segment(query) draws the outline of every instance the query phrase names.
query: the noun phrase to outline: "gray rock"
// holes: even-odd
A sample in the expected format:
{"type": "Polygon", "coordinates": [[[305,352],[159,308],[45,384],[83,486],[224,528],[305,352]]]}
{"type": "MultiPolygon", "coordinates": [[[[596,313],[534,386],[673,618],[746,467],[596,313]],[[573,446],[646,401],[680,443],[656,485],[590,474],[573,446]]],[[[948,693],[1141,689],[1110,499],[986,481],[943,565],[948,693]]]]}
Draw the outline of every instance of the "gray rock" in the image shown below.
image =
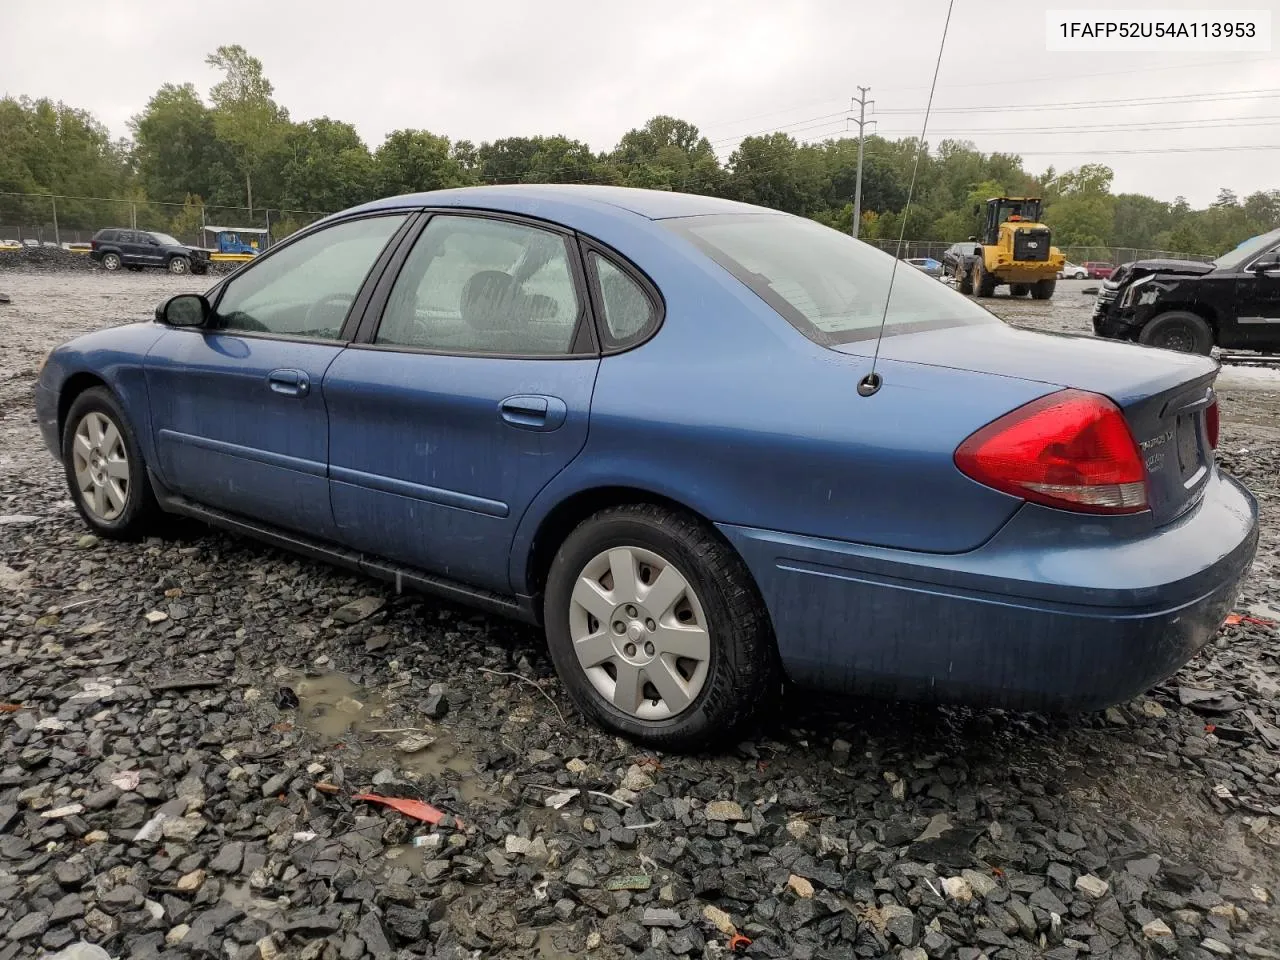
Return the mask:
{"type": "Polygon", "coordinates": [[[1045,887],[1033,893],[1029,899],[1030,905],[1049,913],[1055,913],[1065,917],[1069,912],[1062,902],[1049,888],[1045,887]]]}
{"type": "Polygon", "coordinates": [[[68,893],[56,902],[49,914],[50,923],[56,925],[84,915],[85,909],[83,902],[78,894],[68,893]]]}
{"type": "Polygon", "coordinates": [[[673,909],[653,907],[646,907],[642,919],[642,925],[649,927],[664,927],[673,928],[686,924],[679,912],[673,909]]]}
{"type": "Polygon", "coordinates": [[[6,936],[8,940],[18,942],[42,935],[49,926],[50,918],[48,914],[38,911],[33,911],[26,914],[10,926],[6,936]]]}
{"type": "Polygon", "coordinates": [[[427,913],[402,905],[391,905],[386,908],[383,918],[383,924],[403,943],[413,942],[422,938],[430,921],[427,913]]]}
{"type": "Polygon", "coordinates": [[[219,850],[217,855],[210,864],[209,869],[214,872],[228,874],[235,873],[240,870],[244,852],[244,843],[232,841],[224,844],[219,850]]]}
{"type": "Polygon", "coordinates": [[[365,943],[366,950],[376,958],[390,957],[394,955],[394,951],[387,937],[382,924],[378,917],[373,912],[366,912],[357,926],[356,933],[365,943]]]}

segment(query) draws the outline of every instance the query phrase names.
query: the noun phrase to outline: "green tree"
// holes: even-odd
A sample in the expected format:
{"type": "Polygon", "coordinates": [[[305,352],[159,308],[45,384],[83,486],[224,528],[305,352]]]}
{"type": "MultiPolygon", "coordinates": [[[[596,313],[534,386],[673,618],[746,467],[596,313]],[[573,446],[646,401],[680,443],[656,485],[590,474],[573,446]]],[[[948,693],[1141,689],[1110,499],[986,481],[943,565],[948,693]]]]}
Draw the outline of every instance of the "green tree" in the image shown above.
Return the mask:
{"type": "Polygon", "coordinates": [[[324,117],[292,125],[287,134],[282,152],[286,158],[281,169],[282,185],[281,204],[290,209],[312,211],[335,211],[372,199],[376,191],[374,158],[352,125],[324,117]]]}
{"type": "Polygon", "coordinates": [[[393,131],[375,153],[375,177],[380,195],[394,195],[465,185],[470,182],[459,161],[452,153],[448,139],[423,130],[404,130],[393,131]]]}
{"type": "Polygon", "coordinates": [[[225,78],[213,86],[211,91],[215,129],[219,138],[230,147],[244,180],[246,202],[251,217],[253,208],[253,179],[264,159],[277,148],[287,128],[287,113],[272,100],[273,86],[264,75],[261,61],[250,55],[241,45],[224,45],[208,56],[205,63],[223,72],[225,78]]]}
{"type": "Polygon", "coordinates": [[[212,197],[228,193],[227,186],[233,186],[236,174],[235,162],[226,144],[218,139],[213,112],[202,100],[192,83],[179,86],[165,84],[151,98],[142,112],[132,118],[129,125],[134,137],[133,156],[139,182],[149,197],[164,201],[176,201],[191,193],[212,197]]]}

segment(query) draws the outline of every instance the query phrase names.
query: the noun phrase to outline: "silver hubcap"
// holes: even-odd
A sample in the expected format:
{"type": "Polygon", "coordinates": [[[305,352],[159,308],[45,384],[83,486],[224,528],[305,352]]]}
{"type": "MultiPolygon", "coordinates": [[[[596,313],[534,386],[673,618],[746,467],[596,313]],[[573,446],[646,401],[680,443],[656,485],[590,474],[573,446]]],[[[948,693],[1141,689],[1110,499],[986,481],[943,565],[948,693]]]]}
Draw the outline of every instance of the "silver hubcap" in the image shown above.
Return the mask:
{"type": "Polygon", "coordinates": [[[173,259],[170,264],[170,270],[172,273],[179,274],[185,273],[187,268],[185,261],[178,259],[173,259]]]}
{"type": "Polygon", "coordinates": [[[105,415],[95,411],[85,415],[78,424],[74,435],[72,449],[73,469],[81,499],[86,508],[100,519],[107,521],[115,520],[123,511],[127,502],[130,478],[128,457],[119,428],[105,415]]]}
{"type": "Polygon", "coordinates": [[[676,567],[654,552],[634,547],[616,547],[598,554],[586,566],[576,582],[570,605],[570,633],[577,659],[596,691],[622,712],[642,720],[665,720],[689,709],[705,684],[710,663],[711,642],[705,615],[694,590],[676,567]]]}

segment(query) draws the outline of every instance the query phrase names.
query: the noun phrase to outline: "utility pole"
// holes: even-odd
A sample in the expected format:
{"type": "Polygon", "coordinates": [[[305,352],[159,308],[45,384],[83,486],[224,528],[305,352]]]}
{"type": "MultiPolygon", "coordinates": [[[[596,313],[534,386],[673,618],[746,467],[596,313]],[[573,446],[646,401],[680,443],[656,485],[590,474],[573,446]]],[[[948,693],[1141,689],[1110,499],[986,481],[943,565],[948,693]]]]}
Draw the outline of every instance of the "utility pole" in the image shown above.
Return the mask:
{"type": "Polygon", "coordinates": [[[876,121],[866,121],[865,111],[868,104],[874,105],[874,101],[867,101],[866,96],[870,88],[859,86],[860,96],[852,99],[851,105],[856,103],[859,107],[858,126],[858,147],[855,195],[851,228],[851,235],[857,239],[860,229],[861,202],[865,125],[876,121]]]}

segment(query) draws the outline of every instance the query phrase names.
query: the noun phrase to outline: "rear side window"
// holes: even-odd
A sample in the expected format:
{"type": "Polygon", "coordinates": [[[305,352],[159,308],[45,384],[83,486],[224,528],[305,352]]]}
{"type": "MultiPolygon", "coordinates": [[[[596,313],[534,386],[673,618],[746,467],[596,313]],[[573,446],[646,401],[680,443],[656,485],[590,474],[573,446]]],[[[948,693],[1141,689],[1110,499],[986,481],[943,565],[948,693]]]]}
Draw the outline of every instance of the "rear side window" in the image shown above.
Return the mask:
{"type": "Polygon", "coordinates": [[[607,345],[613,347],[629,345],[647,336],[656,322],[657,316],[655,305],[638,282],[612,262],[593,252],[588,257],[591,270],[598,286],[604,319],[607,345]]]}
{"type": "Polygon", "coordinates": [[[582,310],[568,246],[562,235],[524,224],[466,216],[438,215],[432,218],[413,248],[393,286],[375,337],[375,343],[446,353],[521,356],[554,356],[571,354],[582,310]]]}
{"type": "Polygon", "coordinates": [[[895,258],[847,235],[803,218],[785,215],[751,214],[691,217],[663,221],[667,228],[678,232],[736,277],[807,337],[823,345],[836,345],[875,337],[885,316],[885,335],[973,324],[1000,323],[994,316],[927,275],[904,264],[894,271],[895,258]],[[892,275],[892,299],[884,312],[892,275]]]}

